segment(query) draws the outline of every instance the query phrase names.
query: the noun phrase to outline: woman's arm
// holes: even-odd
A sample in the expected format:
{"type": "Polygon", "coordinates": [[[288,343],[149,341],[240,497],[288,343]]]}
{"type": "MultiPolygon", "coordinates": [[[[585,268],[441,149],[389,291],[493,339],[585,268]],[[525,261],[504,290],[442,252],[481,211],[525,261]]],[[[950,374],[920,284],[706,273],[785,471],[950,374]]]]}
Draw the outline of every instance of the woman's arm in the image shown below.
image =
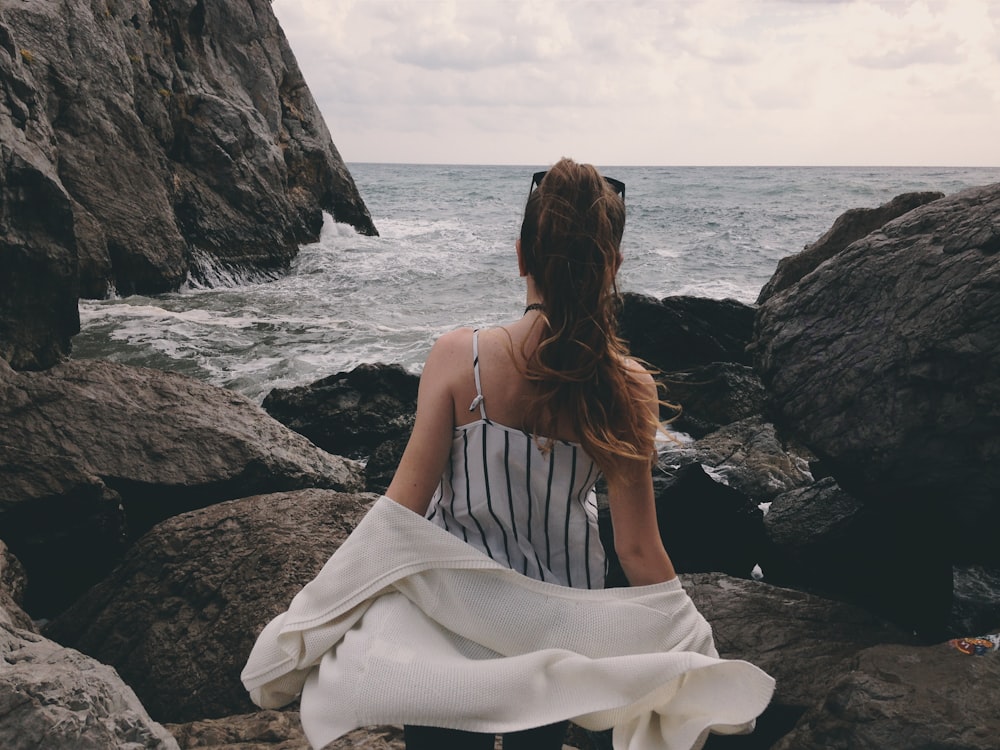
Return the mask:
{"type": "Polygon", "coordinates": [[[419,386],[415,423],[405,450],[393,478],[385,494],[395,501],[421,515],[425,514],[431,499],[445,469],[450,452],[454,429],[454,414],[453,381],[457,375],[468,372],[471,366],[471,346],[468,331],[464,329],[445,334],[436,341],[425,363],[419,386]]]}
{"type": "MultiPolygon", "coordinates": [[[[646,462],[630,461],[623,471],[608,483],[609,500],[614,534],[614,548],[626,576],[632,586],[646,585],[670,580],[676,576],[672,563],[662,543],[658,530],[650,464],[646,462]]],[[[643,403],[658,421],[659,404],[655,382],[648,373],[633,372],[640,385],[643,403]]]]}

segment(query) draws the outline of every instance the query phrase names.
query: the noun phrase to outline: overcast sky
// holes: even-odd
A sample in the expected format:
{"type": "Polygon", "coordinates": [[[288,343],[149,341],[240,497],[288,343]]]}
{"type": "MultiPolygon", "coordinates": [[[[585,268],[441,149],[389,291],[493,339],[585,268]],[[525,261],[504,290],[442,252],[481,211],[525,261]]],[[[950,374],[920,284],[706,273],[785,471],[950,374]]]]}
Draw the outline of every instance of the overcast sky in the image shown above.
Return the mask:
{"type": "Polygon", "coordinates": [[[901,165],[1000,166],[1000,0],[273,0],[273,7],[344,159],[349,162],[547,164],[564,155],[600,165],[901,165]]]}

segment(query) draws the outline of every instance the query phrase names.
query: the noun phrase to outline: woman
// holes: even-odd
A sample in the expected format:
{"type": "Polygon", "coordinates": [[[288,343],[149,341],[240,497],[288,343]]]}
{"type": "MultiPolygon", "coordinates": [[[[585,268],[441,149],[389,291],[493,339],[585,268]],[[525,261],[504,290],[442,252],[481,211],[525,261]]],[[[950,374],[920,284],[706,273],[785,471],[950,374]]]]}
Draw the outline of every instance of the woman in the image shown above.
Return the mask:
{"type": "Polygon", "coordinates": [[[603,177],[592,167],[565,159],[533,178],[517,248],[519,268],[528,288],[524,317],[498,329],[446,333],[433,346],[422,372],[414,430],[389,488],[317,575],[260,634],[241,677],[254,703],[276,709],[300,697],[301,724],[316,749],[360,726],[404,724],[407,750],[492,749],[495,733],[503,735],[505,750],[561,748],[567,718],[592,731],[614,728],[615,748],[701,747],[708,732],[745,733],[770,700],[775,681],[749,663],[719,659],[710,628],[683,590],[658,535],[651,479],[659,401],[652,377],[628,357],[616,334],[617,274],[625,215],[623,184],[603,177]],[[598,533],[593,485],[602,472],[607,482],[616,552],[632,588],[603,590],[605,563],[598,533]]]}
{"type": "MultiPolygon", "coordinates": [[[[497,561],[531,577],[575,587],[603,588],[604,554],[599,541],[593,485],[601,472],[607,481],[616,552],[631,586],[669,581],[676,575],[657,531],[651,476],[659,409],[656,386],[650,374],[629,358],[615,327],[619,301],[615,276],[622,261],[620,246],[625,221],[624,184],[604,179],[594,167],[563,159],[533,180],[516,249],[520,275],[527,280],[525,316],[503,327],[475,332],[465,328],[443,335],[432,348],[422,373],[414,431],[386,496],[453,532],[497,561]]],[[[493,747],[493,737],[456,736],[446,731],[407,727],[407,748],[443,748],[451,736],[457,748],[493,747]]],[[[563,723],[505,738],[505,748],[561,748],[563,723]]]]}

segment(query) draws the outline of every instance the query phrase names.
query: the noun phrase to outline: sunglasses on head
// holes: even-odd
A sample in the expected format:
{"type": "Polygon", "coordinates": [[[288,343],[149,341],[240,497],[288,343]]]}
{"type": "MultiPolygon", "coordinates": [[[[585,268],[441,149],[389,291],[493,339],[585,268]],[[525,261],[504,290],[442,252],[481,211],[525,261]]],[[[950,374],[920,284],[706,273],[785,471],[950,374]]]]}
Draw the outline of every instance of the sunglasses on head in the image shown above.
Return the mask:
{"type": "MultiPolygon", "coordinates": [[[[620,195],[623,201],[625,197],[625,183],[619,180],[609,177],[604,177],[605,181],[612,187],[616,194],[620,195]]],[[[529,195],[534,188],[540,185],[541,181],[547,173],[547,169],[533,173],[532,183],[529,189],[529,195]]]]}

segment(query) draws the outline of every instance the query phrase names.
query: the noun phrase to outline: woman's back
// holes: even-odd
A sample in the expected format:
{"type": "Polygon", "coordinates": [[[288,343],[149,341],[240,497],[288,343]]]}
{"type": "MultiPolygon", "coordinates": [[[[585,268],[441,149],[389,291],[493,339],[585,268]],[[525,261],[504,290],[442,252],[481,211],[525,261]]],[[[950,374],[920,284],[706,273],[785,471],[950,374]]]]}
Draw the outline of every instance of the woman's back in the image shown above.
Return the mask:
{"type": "Polygon", "coordinates": [[[593,487],[599,473],[596,463],[575,441],[530,435],[526,427],[532,421],[526,412],[533,386],[523,375],[523,366],[517,361],[526,336],[531,337],[530,321],[524,320],[506,328],[479,332],[457,331],[450,335],[468,344],[468,364],[465,372],[455,371],[455,429],[449,461],[429,507],[428,518],[502,564],[539,580],[580,588],[603,588],[605,573],[605,556],[598,532],[596,498],[593,487]]]}

